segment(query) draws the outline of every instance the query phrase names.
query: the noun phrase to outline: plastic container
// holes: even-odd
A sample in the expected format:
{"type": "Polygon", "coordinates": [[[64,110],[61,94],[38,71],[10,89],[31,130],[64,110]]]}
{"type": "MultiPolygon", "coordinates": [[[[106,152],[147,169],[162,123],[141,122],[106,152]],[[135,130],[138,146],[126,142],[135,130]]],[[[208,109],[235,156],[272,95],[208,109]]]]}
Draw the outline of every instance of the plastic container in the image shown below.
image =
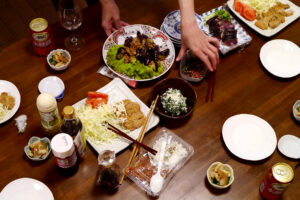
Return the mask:
{"type": "Polygon", "coordinates": [[[133,161],[129,171],[128,177],[134,182],[141,188],[146,191],[149,196],[159,196],[166,187],[172,178],[175,174],[190,158],[194,154],[194,150],[192,146],[183,140],[172,132],[166,128],[162,128],[158,133],[150,145],[153,148],[159,152],[154,156],[151,154],[143,151],[133,161]],[[160,152],[160,146],[163,140],[167,141],[163,162],[161,170],[161,176],[164,178],[162,188],[159,192],[155,193],[151,190],[150,182],[152,177],[156,174],[160,152]]]}

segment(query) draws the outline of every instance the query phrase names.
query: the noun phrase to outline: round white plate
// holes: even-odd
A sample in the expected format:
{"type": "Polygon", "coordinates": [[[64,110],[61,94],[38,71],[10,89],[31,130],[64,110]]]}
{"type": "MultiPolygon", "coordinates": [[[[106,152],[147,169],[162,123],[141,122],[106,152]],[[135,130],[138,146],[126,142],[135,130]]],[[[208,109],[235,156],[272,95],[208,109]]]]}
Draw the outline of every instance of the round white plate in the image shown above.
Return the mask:
{"type": "Polygon", "coordinates": [[[17,111],[20,105],[21,99],[21,97],[19,91],[16,86],[12,83],[8,81],[4,80],[0,80],[0,93],[5,92],[9,93],[7,94],[14,97],[15,99],[15,104],[13,108],[14,109],[9,110],[7,114],[4,118],[5,119],[0,120],[0,124],[4,123],[5,122],[14,116],[14,115],[17,111]]]}
{"type": "Polygon", "coordinates": [[[275,132],[268,122],[254,115],[246,114],[240,114],[231,117],[227,119],[223,125],[222,132],[223,139],[227,147],[233,154],[242,159],[253,161],[256,161],[264,159],[270,156],[274,151],[276,147],[277,141],[275,132]]]}
{"type": "Polygon", "coordinates": [[[21,178],[11,182],[7,185],[3,189],[0,194],[0,199],[3,200],[54,200],[53,194],[52,193],[48,187],[43,183],[37,180],[29,178],[21,178]]]}
{"type": "Polygon", "coordinates": [[[281,153],[286,156],[290,158],[296,159],[300,159],[300,138],[297,137],[292,135],[285,135],[281,137],[278,142],[278,148],[281,153]]]}
{"type": "Polygon", "coordinates": [[[160,77],[166,73],[171,67],[174,61],[175,57],[175,51],[174,46],[172,42],[169,38],[168,36],[158,29],[148,25],[142,25],[138,24],[136,25],[129,25],[122,28],[122,30],[118,30],[112,33],[106,40],[103,46],[102,55],[103,53],[103,60],[110,70],[116,74],[121,77],[129,80],[142,81],[147,81],[155,79],[160,77]],[[162,64],[164,68],[164,72],[159,75],[154,77],[150,79],[144,79],[140,80],[132,78],[113,70],[110,66],[107,65],[107,58],[106,60],[107,53],[109,49],[112,45],[117,45],[124,44],[126,38],[131,36],[132,37],[136,37],[137,35],[137,31],[140,31],[141,34],[145,34],[146,35],[150,38],[154,40],[155,44],[157,44],[160,48],[160,50],[164,50],[164,49],[168,48],[170,52],[169,53],[165,60],[161,61],[161,65],[162,64]]]}
{"type": "Polygon", "coordinates": [[[275,39],[277,40],[272,40],[263,45],[263,46],[260,51],[260,59],[265,69],[275,76],[283,78],[290,78],[296,76],[300,73],[300,49],[297,45],[290,41],[281,39],[275,39]]]}
{"type": "Polygon", "coordinates": [[[64,91],[65,87],[63,82],[59,77],[55,76],[49,76],[44,78],[39,82],[38,86],[38,90],[39,88],[40,93],[48,93],[56,97],[60,96],[64,91]]]}

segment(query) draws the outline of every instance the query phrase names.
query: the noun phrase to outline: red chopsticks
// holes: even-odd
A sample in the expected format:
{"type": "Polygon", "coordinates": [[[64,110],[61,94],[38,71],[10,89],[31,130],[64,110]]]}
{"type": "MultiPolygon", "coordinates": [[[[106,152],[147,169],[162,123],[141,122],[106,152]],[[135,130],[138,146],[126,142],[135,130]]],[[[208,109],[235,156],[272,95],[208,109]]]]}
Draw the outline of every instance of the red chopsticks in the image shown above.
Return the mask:
{"type": "Polygon", "coordinates": [[[128,135],[123,132],[117,128],[107,122],[104,123],[106,124],[108,129],[121,136],[124,137],[129,140],[137,144],[142,147],[146,150],[153,154],[154,155],[156,155],[157,151],[144,144],[139,142],[136,140],[135,140],[128,135]]]}
{"type": "Polygon", "coordinates": [[[209,101],[209,97],[210,97],[210,101],[212,102],[213,102],[214,95],[214,91],[216,79],[216,71],[215,71],[210,74],[210,78],[206,97],[206,102],[208,102],[209,101]]]}

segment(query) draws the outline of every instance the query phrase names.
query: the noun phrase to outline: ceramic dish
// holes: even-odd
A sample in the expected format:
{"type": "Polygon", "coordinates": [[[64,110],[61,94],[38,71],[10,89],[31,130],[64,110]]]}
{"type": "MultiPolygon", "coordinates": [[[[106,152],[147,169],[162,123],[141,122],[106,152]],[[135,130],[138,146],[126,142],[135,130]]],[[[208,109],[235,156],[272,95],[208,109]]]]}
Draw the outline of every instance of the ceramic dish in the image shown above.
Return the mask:
{"type": "Polygon", "coordinates": [[[28,143],[29,144],[24,147],[24,151],[27,157],[31,160],[36,161],[40,161],[44,160],[48,158],[51,152],[50,140],[47,137],[41,138],[35,136],[31,137],[28,143]],[[42,157],[43,158],[39,158],[31,157],[30,155],[31,151],[29,147],[31,145],[35,142],[37,141],[40,141],[47,145],[48,150],[47,154],[42,157]]]}
{"type": "Polygon", "coordinates": [[[55,97],[57,99],[62,99],[64,95],[65,86],[63,82],[59,77],[55,76],[48,76],[41,80],[38,85],[38,90],[39,88],[40,93],[48,93],[55,97]]]}
{"type": "Polygon", "coordinates": [[[21,97],[18,88],[12,83],[8,81],[4,80],[0,80],[0,93],[5,92],[9,93],[7,94],[14,97],[15,101],[14,107],[10,110],[9,109],[7,113],[1,121],[0,119],[0,124],[4,123],[5,122],[14,116],[14,115],[17,111],[20,105],[21,99],[21,97]]]}
{"type": "Polygon", "coordinates": [[[0,199],[3,200],[54,200],[54,197],[52,193],[48,187],[43,183],[37,180],[30,178],[21,178],[13,181],[6,185],[0,194],[0,199]]]}
{"type": "Polygon", "coordinates": [[[174,61],[175,57],[175,51],[174,46],[169,37],[159,30],[158,29],[148,25],[128,25],[130,26],[123,27],[122,30],[118,30],[112,33],[106,40],[103,46],[103,50],[102,53],[105,64],[109,67],[110,70],[116,74],[121,77],[129,80],[142,81],[147,81],[155,79],[164,75],[171,67],[174,61]],[[149,79],[142,79],[142,80],[129,77],[114,70],[109,66],[108,66],[106,57],[107,57],[108,50],[109,50],[111,46],[116,45],[124,44],[125,39],[128,37],[136,37],[137,35],[137,31],[148,36],[149,38],[153,40],[155,44],[159,46],[161,50],[169,48],[169,54],[161,63],[164,69],[164,70],[160,75],[153,77],[149,79]]]}
{"type": "MultiPolygon", "coordinates": [[[[232,19],[231,21],[237,31],[237,44],[230,46],[223,44],[223,42],[220,42],[220,47],[219,49],[222,54],[225,54],[235,49],[244,47],[248,45],[252,40],[251,36],[247,33],[241,25],[240,25],[231,15],[232,19]]],[[[200,15],[200,16],[203,20],[203,21],[210,15],[214,13],[219,10],[227,10],[222,6],[213,9],[200,15]]],[[[200,27],[207,35],[211,36],[211,34],[209,30],[209,26],[205,24],[205,21],[201,27],[200,27]]]]}
{"type": "Polygon", "coordinates": [[[57,50],[53,50],[48,54],[47,58],[47,62],[50,67],[54,70],[59,71],[65,70],[69,65],[71,61],[71,57],[70,53],[66,50],[62,49],[55,49],[57,50]],[[59,52],[68,59],[67,63],[63,65],[59,66],[58,67],[50,63],[50,61],[52,57],[56,52],[59,52]]]}
{"type": "Polygon", "coordinates": [[[213,186],[215,188],[219,189],[223,189],[227,188],[233,183],[234,179],[234,172],[231,166],[227,164],[224,164],[220,162],[215,162],[211,164],[207,170],[207,179],[211,186],[213,186]],[[228,184],[227,184],[224,186],[223,186],[213,183],[213,180],[211,179],[210,172],[215,165],[217,165],[218,164],[222,164],[222,166],[223,166],[225,170],[230,172],[230,178],[228,184]]]}
{"type": "MultiPolygon", "coordinates": [[[[109,98],[108,103],[117,102],[119,102],[125,99],[128,99],[139,104],[142,112],[143,112],[144,116],[146,116],[149,110],[149,107],[148,107],[129,89],[121,79],[117,78],[115,78],[109,83],[103,87],[96,91],[99,92],[105,93],[109,95],[109,98]]],[[[99,153],[105,150],[109,150],[113,151],[117,153],[124,149],[131,144],[131,142],[122,138],[119,138],[114,140],[110,143],[101,143],[99,144],[95,143],[87,138],[87,140],[95,150],[99,153]]],[[[149,124],[147,128],[147,131],[156,126],[159,122],[159,117],[156,115],[154,113],[150,119],[149,124]]],[[[132,131],[129,134],[132,138],[137,139],[138,136],[141,129],[142,128],[139,128],[132,131]]],[[[75,109],[84,104],[86,99],[87,98],[85,98],[73,105],[75,109]]]]}
{"type": "Polygon", "coordinates": [[[297,45],[290,41],[281,39],[275,39],[277,40],[272,40],[264,44],[260,51],[260,59],[265,69],[275,76],[283,78],[290,78],[296,76],[300,73],[300,49],[297,45]]]}
{"type": "Polygon", "coordinates": [[[257,116],[248,114],[240,114],[231,117],[227,119],[223,125],[222,130],[222,136],[225,144],[230,151],[239,158],[251,161],[258,161],[264,159],[268,157],[273,153],[276,148],[277,140],[276,135],[274,130],[269,123],[257,116]]]}
{"type": "Polygon", "coordinates": [[[285,135],[281,137],[278,142],[278,148],[281,153],[286,156],[293,159],[300,159],[300,138],[297,137],[293,135],[285,135]]]}
{"type": "Polygon", "coordinates": [[[294,13],[293,15],[285,18],[285,22],[280,24],[277,28],[273,29],[263,30],[254,25],[254,24],[256,20],[252,21],[248,21],[237,12],[234,9],[234,5],[233,7],[234,0],[229,0],[227,3],[228,6],[232,12],[244,22],[251,28],[260,34],[267,37],[270,37],[274,35],[286,27],[291,23],[297,19],[300,15],[300,8],[294,4],[290,1],[286,0],[280,0],[280,2],[289,4],[294,13]]]}
{"type": "Polygon", "coordinates": [[[297,100],[293,106],[293,115],[296,120],[300,122],[300,104],[300,100],[297,100]],[[298,109],[299,111],[297,111],[297,107],[298,109]]]}

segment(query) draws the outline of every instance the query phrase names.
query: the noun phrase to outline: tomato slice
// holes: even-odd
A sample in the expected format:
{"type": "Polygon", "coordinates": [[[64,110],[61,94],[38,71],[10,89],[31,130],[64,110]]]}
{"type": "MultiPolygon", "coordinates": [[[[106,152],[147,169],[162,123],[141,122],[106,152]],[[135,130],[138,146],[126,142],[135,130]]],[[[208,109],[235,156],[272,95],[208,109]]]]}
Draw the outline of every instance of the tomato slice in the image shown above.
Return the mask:
{"type": "Polygon", "coordinates": [[[256,10],[247,5],[244,5],[243,11],[242,14],[243,17],[248,20],[251,21],[255,20],[256,16],[256,10]]]}
{"type": "Polygon", "coordinates": [[[90,104],[92,107],[93,108],[97,108],[102,105],[107,104],[108,101],[106,99],[100,98],[89,98],[86,100],[86,104],[90,104]]]}
{"type": "Polygon", "coordinates": [[[239,0],[234,0],[234,7],[235,11],[239,12],[241,15],[243,12],[244,4],[239,0]]]}
{"type": "Polygon", "coordinates": [[[104,93],[99,92],[89,91],[88,93],[88,97],[91,98],[99,98],[108,99],[108,95],[104,93]]]}

